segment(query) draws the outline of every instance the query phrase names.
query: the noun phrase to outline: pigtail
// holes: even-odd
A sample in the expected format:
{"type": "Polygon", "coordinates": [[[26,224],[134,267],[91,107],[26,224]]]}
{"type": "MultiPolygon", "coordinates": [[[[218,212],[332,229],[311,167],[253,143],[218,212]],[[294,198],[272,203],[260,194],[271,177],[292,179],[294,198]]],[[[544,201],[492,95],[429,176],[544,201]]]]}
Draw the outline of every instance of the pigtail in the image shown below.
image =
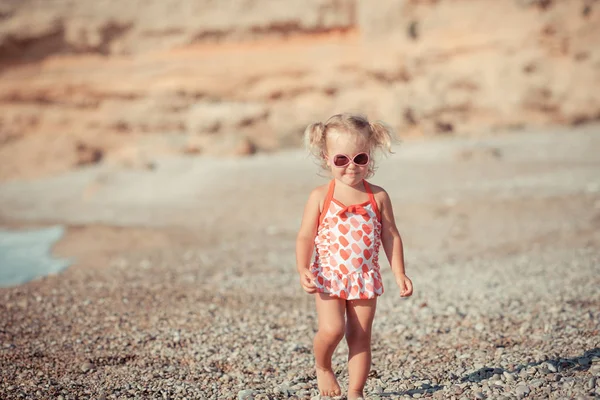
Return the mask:
{"type": "Polygon", "coordinates": [[[315,157],[320,158],[323,156],[323,150],[325,147],[325,126],[322,122],[318,122],[309,125],[305,130],[304,135],[304,142],[306,147],[315,157]]]}
{"type": "Polygon", "coordinates": [[[369,123],[370,127],[371,135],[371,141],[374,147],[379,149],[386,153],[392,153],[392,145],[395,141],[393,130],[382,122],[378,121],[376,122],[369,123]]]}

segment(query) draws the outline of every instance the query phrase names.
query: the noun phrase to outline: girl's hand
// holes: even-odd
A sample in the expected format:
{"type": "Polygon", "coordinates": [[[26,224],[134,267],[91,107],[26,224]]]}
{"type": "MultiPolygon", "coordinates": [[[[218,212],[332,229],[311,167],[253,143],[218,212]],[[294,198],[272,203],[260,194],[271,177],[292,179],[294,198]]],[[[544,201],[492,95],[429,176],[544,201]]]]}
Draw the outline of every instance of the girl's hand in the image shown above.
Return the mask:
{"type": "Polygon", "coordinates": [[[302,287],[304,291],[310,294],[318,292],[317,291],[317,290],[312,273],[307,269],[300,274],[300,282],[302,287]]]}
{"type": "Polygon", "coordinates": [[[407,297],[411,296],[413,292],[413,287],[412,282],[406,275],[402,275],[398,277],[397,276],[396,281],[400,289],[400,296],[403,297],[407,297]]]}

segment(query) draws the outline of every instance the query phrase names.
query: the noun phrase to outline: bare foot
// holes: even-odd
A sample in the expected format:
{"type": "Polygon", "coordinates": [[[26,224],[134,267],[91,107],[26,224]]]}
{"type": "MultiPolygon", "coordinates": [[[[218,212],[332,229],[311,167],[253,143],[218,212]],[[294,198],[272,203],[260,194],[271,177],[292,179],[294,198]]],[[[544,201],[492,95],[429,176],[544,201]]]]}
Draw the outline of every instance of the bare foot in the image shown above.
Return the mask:
{"type": "Polygon", "coordinates": [[[349,391],[347,397],[348,400],[364,400],[364,397],[362,392],[349,391]]]}
{"type": "Polygon", "coordinates": [[[316,369],[318,388],[321,396],[327,396],[332,397],[341,395],[341,391],[340,387],[332,370],[323,368],[317,366],[316,369]]]}

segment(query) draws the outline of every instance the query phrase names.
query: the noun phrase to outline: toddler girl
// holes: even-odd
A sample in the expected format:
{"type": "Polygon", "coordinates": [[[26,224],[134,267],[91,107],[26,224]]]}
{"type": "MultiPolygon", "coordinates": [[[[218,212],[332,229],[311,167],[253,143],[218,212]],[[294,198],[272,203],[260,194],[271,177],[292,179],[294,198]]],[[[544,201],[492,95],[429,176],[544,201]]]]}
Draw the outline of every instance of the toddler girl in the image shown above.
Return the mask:
{"type": "Polygon", "coordinates": [[[307,145],[319,160],[323,169],[330,171],[333,178],[330,183],[313,189],[306,204],[296,244],[297,267],[303,289],[308,293],[315,294],[318,323],[318,331],[314,339],[315,364],[319,391],[322,396],[341,396],[341,390],[332,369],[331,361],[333,353],[340,340],[345,336],[349,348],[348,365],[349,379],[348,400],[361,399],[371,364],[371,330],[376,308],[377,297],[384,292],[377,255],[381,244],[389,261],[402,297],[412,295],[412,283],[405,273],[402,241],[396,227],[390,198],[382,188],[368,183],[365,179],[374,174],[373,154],[377,150],[391,151],[392,134],[382,123],[371,123],[364,117],[351,114],[333,115],[326,123],[314,123],[306,128],[305,137],[307,145]],[[311,263],[313,248],[317,254],[311,263]]]}

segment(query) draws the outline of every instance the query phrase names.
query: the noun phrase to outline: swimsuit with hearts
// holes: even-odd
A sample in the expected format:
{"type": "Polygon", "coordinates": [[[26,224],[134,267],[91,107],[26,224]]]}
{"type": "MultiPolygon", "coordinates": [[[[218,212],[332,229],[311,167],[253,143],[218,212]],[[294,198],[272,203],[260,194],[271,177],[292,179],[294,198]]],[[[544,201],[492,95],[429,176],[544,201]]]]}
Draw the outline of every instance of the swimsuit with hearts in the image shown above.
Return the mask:
{"type": "Polygon", "coordinates": [[[381,217],[370,186],[367,181],[363,181],[369,200],[361,204],[346,206],[333,198],[335,180],[332,180],[325,199],[315,239],[316,256],[311,268],[318,291],[334,297],[351,300],[358,299],[372,299],[384,293],[378,258],[381,241],[381,217]]]}

